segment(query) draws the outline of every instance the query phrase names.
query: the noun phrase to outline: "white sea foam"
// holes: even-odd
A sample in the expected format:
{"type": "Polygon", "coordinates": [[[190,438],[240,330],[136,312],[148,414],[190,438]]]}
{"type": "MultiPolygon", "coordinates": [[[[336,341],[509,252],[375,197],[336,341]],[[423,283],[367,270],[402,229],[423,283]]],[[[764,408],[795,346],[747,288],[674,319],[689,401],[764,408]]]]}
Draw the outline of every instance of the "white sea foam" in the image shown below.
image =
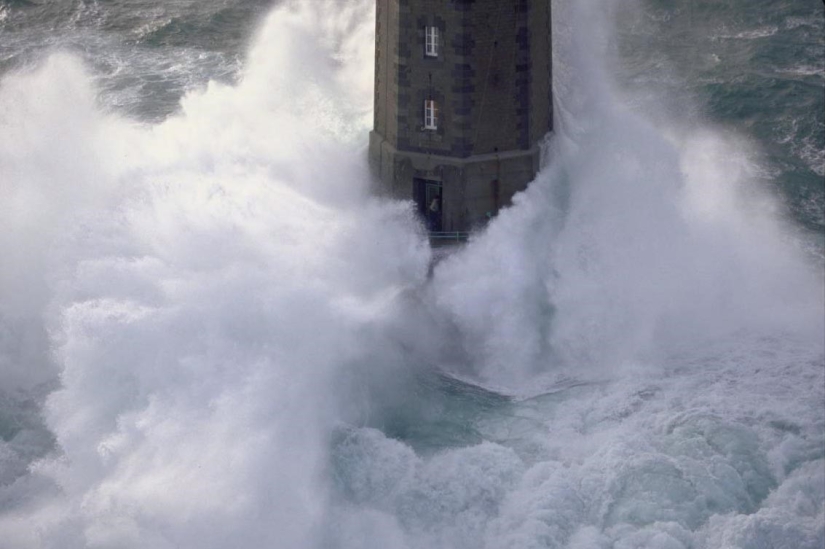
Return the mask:
{"type": "Polygon", "coordinates": [[[725,31],[713,37],[719,39],[731,39],[750,40],[766,38],[774,35],[779,31],[779,27],[771,25],[744,31],[734,32],[736,31],[725,31]]]}
{"type": "Polygon", "coordinates": [[[2,323],[23,331],[29,322],[51,332],[51,346],[13,352],[5,360],[4,383],[27,388],[49,380],[58,368],[62,388],[50,397],[45,415],[58,443],[57,455],[38,464],[26,483],[43,487],[44,500],[23,516],[12,512],[0,518],[1,539],[15,547],[119,546],[140,547],[263,545],[310,546],[324,515],[324,435],[335,407],[331,400],[335,372],[361,353],[359,330],[383,314],[386,292],[424,281],[429,254],[406,205],[382,205],[369,198],[366,167],[352,145],[343,145],[333,136],[364,131],[359,102],[345,100],[360,89],[359,70],[329,70],[339,63],[359,68],[363,60],[346,61],[351,50],[346,38],[371,25],[370,2],[360,2],[338,20],[340,30],[320,25],[316,5],[295,6],[271,15],[256,46],[283,54],[275,59],[253,47],[246,76],[236,88],[216,84],[184,98],[181,115],[155,126],[142,126],[98,112],[87,72],[71,56],[53,56],[38,70],[5,78],[0,92],[3,132],[0,142],[0,201],[3,205],[2,323]],[[55,499],[49,483],[61,490],[55,499]]]}
{"type": "MultiPolygon", "coordinates": [[[[708,129],[689,131],[658,126],[622,108],[600,63],[613,40],[604,10],[596,2],[554,3],[558,132],[546,148],[549,162],[533,186],[465,249],[439,264],[428,282],[429,250],[408,205],[371,199],[362,143],[370,120],[373,1],[292,2],[271,14],[259,32],[238,85],[214,84],[185,96],[179,114],[157,125],[138,124],[101,111],[87,70],[73,56],[55,55],[36,70],[3,78],[0,88],[0,375],[4,391],[37,397],[57,385],[42,410],[53,441],[34,419],[7,436],[0,407],[0,541],[13,548],[88,547],[474,548],[743,548],[768,543],[820,548],[825,530],[822,291],[818,273],[789,250],[772,199],[750,186],[753,162],[745,141],[708,129]],[[424,453],[365,424],[410,392],[409,371],[431,364],[459,368],[461,377],[505,389],[524,398],[483,403],[482,412],[446,417],[484,441],[424,453]]],[[[411,424],[438,423],[439,409],[428,409],[411,424]]]]}
{"type": "Polygon", "coordinates": [[[625,109],[618,101],[604,74],[602,49],[613,39],[597,31],[586,38],[556,28],[555,61],[559,137],[549,157],[553,159],[530,189],[464,252],[440,264],[436,274],[438,299],[464,329],[480,375],[497,385],[510,383],[517,392],[521,378],[532,379],[534,373],[566,366],[579,371],[591,364],[612,365],[657,354],[676,345],[702,344],[703,340],[743,329],[808,331],[816,338],[822,325],[818,308],[823,298],[818,272],[802,263],[786,245],[775,201],[759,186],[759,169],[745,139],[708,128],[681,129],[656,126],[625,109]],[[477,273],[468,281],[465,272],[477,273]]]}

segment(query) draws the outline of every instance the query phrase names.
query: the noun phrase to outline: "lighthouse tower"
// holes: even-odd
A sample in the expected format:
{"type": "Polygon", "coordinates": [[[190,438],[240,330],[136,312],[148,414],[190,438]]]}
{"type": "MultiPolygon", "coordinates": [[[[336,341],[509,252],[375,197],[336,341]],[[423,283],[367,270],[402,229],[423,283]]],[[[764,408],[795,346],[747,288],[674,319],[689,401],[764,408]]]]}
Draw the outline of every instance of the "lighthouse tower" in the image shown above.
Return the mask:
{"type": "Polygon", "coordinates": [[[464,232],[482,225],[535,177],[539,167],[539,142],[553,126],[552,102],[550,0],[377,0],[374,129],[370,135],[369,158],[385,192],[395,197],[413,200],[431,232],[464,232]]]}

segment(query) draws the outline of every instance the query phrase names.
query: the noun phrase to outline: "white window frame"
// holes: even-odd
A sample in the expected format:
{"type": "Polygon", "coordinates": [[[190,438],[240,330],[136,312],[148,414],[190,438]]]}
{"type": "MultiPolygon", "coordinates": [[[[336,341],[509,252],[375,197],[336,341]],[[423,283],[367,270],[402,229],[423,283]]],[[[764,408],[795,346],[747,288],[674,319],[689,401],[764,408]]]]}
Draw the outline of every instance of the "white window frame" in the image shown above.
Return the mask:
{"type": "Polygon", "coordinates": [[[438,105],[434,99],[426,99],[424,102],[424,129],[429,130],[438,130],[438,105]]]}
{"type": "Polygon", "coordinates": [[[428,57],[439,57],[439,32],[438,27],[432,26],[425,26],[425,55],[428,57]]]}

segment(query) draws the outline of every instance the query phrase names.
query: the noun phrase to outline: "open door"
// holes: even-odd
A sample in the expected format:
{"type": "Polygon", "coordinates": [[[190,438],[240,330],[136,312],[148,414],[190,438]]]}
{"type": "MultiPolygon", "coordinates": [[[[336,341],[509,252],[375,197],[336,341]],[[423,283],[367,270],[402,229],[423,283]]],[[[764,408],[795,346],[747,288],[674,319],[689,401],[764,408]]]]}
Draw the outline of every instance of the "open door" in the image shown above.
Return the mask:
{"type": "Polygon", "coordinates": [[[442,207],[442,182],[417,178],[414,181],[414,196],[418,212],[425,221],[427,229],[431,232],[438,232],[442,231],[443,208],[442,207]]]}

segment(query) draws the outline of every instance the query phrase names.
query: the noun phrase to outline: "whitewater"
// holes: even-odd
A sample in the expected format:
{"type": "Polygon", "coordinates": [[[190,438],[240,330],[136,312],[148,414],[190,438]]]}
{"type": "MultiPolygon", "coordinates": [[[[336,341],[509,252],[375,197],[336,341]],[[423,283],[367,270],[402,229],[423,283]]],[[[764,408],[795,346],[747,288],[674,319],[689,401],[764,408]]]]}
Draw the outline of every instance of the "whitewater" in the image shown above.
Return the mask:
{"type": "Polygon", "coordinates": [[[372,116],[374,9],[372,0],[298,0],[280,3],[261,21],[235,80],[218,79],[188,89],[173,114],[142,121],[106,103],[107,85],[78,51],[59,47],[0,79],[0,549],[58,548],[523,549],[823,549],[825,543],[825,290],[821,240],[791,220],[770,187],[760,151],[747,136],[696,116],[669,116],[665,99],[637,96],[618,85],[612,73],[618,20],[641,7],[633,1],[553,0],[555,132],[546,139],[539,177],[470,242],[436,262],[412,204],[376,197],[365,155],[372,116]]]}

